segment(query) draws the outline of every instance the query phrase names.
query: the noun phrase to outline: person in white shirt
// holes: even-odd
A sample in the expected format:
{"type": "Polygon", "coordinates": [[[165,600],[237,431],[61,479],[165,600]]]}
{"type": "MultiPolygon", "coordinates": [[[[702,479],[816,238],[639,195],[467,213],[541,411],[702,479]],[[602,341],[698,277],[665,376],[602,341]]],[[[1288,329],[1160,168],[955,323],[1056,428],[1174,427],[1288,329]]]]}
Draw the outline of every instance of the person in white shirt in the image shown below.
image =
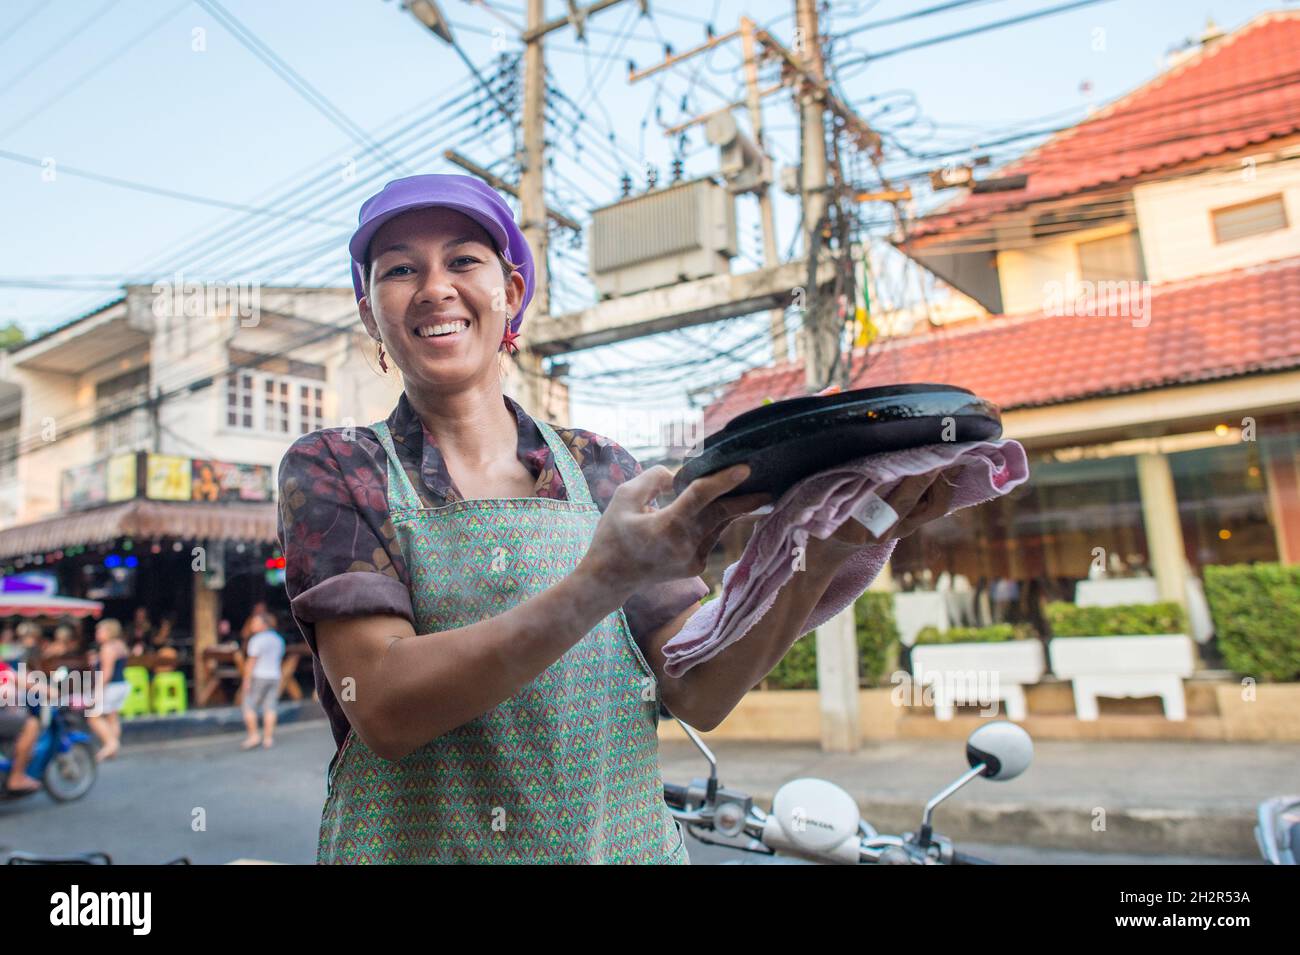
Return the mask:
{"type": "Polygon", "coordinates": [[[269,611],[262,611],[250,617],[250,628],[254,634],[248,640],[243,681],[242,709],[248,736],[242,744],[242,749],[250,749],[260,745],[266,748],[272,747],[281,678],[281,664],[285,654],[285,640],[275,629],[275,618],[269,611]],[[263,717],[263,731],[259,736],[257,716],[259,709],[263,717]]]}

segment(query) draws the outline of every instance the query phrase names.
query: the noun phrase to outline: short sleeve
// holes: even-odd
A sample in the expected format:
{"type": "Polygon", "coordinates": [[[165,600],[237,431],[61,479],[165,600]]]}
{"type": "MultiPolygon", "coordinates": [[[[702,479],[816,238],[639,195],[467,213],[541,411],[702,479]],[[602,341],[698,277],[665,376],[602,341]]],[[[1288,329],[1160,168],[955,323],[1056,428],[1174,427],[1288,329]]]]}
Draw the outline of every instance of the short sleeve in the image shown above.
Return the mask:
{"type": "MultiPolygon", "coordinates": [[[[653,584],[636,592],[625,601],[623,610],[633,637],[640,643],[709,593],[711,588],[698,576],[653,584]]],[[[590,472],[585,468],[593,496],[602,512],[620,484],[637,476],[643,469],[639,462],[623,447],[608,439],[597,438],[588,444],[590,472]]]]}
{"type": "Polygon", "coordinates": [[[356,429],[351,435],[340,429],[324,429],[299,438],[284,455],[279,468],[279,535],[285,562],[285,584],[293,615],[309,644],[315,651],[314,623],[321,619],[372,614],[392,614],[414,620],[405,565],[388,513],[386,469],[381,469],[375,459],[383,450],[368,429],[356,429]]]}

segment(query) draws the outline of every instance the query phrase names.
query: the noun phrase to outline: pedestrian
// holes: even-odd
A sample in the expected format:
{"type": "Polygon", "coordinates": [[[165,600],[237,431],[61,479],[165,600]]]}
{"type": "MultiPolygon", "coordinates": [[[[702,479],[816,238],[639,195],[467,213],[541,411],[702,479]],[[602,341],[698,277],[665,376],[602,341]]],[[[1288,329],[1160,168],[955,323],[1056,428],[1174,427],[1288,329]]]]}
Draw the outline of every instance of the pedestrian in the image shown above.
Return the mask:
{"type": "Polygon", "coordinates": [[[258,600],[254,604],[249,614],[246,618],[240,634],[241,640],[245,642],[252,636],[255,631],[255,627],[268,609],[265,600],[258,600]]]}
{"type": "Polygon", "coordinates": [[[141,639],[132,646],[131,653],[132,657],[149,656],[153,658],[151,672],[158,673],[175,670],[178,652],[171,642],[172,618],[170,615],[163,618],[147,639],[141,639]]]}
{"type": "Polygon", "coordinates": [[[152,635],[153,627],[147,608],[139,605],[135,610],[128,637],[130,644],[147,643],[152,635]]]}
{"type": "Polygon", "coordinates": [[[242,710],[248,734],[241,747],[247,750],[260,745],[267,749],[272,747],[277,715],[276,707],[279,697],[281,678],[281,664],[285,654],[285,640],[275,629],[275,617],[268,610],[250,616],[248,623],[253,632],[248,641],[243,681],[242,710]],[[257,715],[262,714],[263,727],[259,737],[257,715]]]}
{"type": "Polygon", "coordinates": [[[129,689],[124,674],[129,651],[123,638],[123,627],[117,619],[107,618],[98,622],[95,628],[95,642],[98,648],[96,661],[102,689],[97,713],[87,712],[86,719],[92,730],[99,739],[102,746],[96,754],[96,761],[113,759],[120,749],[121,735],[120,711],[127,697],[129,689]]]}

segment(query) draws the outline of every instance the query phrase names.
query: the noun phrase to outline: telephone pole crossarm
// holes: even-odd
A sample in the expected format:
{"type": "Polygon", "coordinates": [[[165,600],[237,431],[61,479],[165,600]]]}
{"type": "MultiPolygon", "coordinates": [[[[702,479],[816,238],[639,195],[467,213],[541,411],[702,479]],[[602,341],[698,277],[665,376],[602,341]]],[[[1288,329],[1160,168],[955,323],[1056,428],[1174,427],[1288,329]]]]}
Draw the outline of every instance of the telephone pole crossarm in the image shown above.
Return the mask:
{"type": "MultiPolygon", "coordinates": [[[[527,29],[521,35],[521,39],[526,45],[547,34],[571,25],[583,24],[590,16],[623,2],[625,0],[596,0],[598,1],[582,9],[570,4],[568,15],[548,21],[538,26],[527,29]]],[[[643,15],[648,11],[646,0],[639,0],[643,15]]]]}

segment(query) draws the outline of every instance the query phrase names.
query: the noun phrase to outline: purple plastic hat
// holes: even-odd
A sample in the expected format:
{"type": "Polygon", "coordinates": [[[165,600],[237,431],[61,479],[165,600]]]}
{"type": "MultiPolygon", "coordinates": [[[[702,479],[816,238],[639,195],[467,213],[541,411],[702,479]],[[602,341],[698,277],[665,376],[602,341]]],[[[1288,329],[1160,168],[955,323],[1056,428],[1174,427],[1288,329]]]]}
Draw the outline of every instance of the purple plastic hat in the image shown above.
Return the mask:
{"type": "Polygon", "coordinates": [[[362,204],[359,214],[359,226],[349,241],[353,285],[358,301],[364,296],[361,272],[371,240],[382,225],[397,215],[419,208],[446,207],[458,211],[480,223],[511,262],[518,264],[525,281],[525,291],[520,308],[510,322],[510,333],[517,333],[535,288],[534,263],[531,250],[507,204],[495,190],[475,177],[455,174],[425,174],[391,181],[362,204]]]}

